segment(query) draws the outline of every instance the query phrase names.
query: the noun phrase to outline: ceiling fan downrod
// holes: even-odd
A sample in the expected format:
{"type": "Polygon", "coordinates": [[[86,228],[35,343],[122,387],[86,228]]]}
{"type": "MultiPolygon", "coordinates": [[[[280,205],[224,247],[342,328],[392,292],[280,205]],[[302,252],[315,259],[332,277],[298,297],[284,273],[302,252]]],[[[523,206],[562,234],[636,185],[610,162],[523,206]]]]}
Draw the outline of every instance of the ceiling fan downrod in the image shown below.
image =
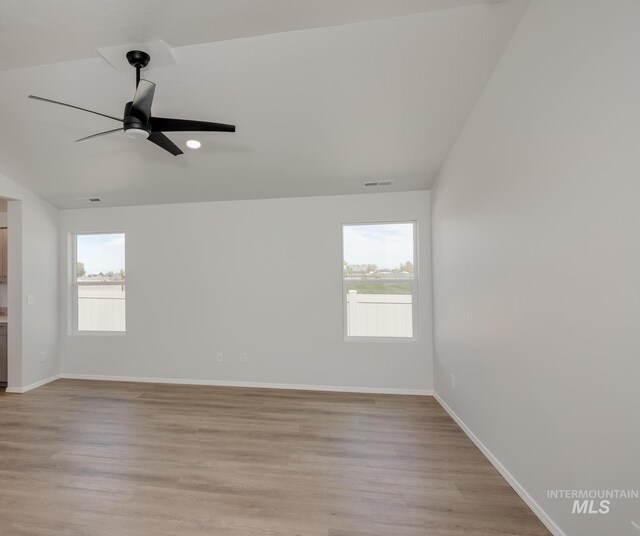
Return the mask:
{"type": "Polygon", "coordinates": [[[148,65],[150,60],[150,56],[143,51],[137,50],[132,50],[126,53],[126,57],[131,66],[133,66],[136,70],[136,89],[138,85],[140,80],[140,71],[148,65]]]}

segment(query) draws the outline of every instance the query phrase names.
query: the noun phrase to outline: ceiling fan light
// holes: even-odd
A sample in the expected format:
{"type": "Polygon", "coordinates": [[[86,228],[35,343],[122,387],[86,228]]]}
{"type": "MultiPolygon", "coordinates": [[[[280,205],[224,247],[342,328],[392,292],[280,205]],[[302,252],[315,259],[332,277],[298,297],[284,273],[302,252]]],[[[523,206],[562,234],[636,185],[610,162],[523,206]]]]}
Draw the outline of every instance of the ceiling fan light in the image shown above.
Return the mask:
{"type": "Polygon", "coordinates": [[[197,140],[188,140],[186,143],[187,147],[188,147],[191,149],[199,149],[201,146],[201,142],[197,140]]]}
{"type": "Polygon", "coordinates": [[[130,128],[125,130],[125,133],[127,137],[134,139],[147,139],[149,136],[151,134],[147,131],[143,129],[137,128],[130,128]]]}

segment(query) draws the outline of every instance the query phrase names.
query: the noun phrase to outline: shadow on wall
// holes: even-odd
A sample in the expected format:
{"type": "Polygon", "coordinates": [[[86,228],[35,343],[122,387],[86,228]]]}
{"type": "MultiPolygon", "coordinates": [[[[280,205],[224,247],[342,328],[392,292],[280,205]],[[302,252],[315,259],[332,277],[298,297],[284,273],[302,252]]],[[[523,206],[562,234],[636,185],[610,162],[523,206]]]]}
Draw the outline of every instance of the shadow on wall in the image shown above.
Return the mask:
{"type": "Polygon", "coordinates": [[[8,204],[6,199],[0,197],[0,389],[7,388],[8,376],[7,325],[8,295],[7,271],[8,262],[7,247],[8,243],[7,234],[7,229],[8,219],[7,210],[8,204]]]}

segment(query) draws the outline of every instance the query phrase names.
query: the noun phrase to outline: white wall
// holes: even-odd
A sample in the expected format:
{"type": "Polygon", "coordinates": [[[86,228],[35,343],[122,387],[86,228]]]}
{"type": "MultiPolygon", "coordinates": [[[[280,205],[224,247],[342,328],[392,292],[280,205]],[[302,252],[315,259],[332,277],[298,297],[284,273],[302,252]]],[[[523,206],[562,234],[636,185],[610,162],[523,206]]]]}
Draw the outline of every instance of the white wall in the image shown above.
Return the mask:
{"type": "Polygon", "coordinates": [[[534,0],[449,157],[433,195],[435,343],[435,390],[569,536],[640,535],[631,525],[632,518],[640,525],[639,501],[614,501],[609,515],[571,515],[571,501],[545,500],[546,489],[599,488],[640,488],[640,222],[640,2],[633,0],[534,0]],[[450,375],[455,374],[455,388],[451,386],[450,375]]]}
{"type": "MultiPolygon", "coordinates": [[[[59,321],[59,295],[58,222],[59,210],[37,197],[24,198],[22,202],[22,269],[23,309],[22,313],[23,329],[22,357],[23,361],[23,386],[27,386],[60,373],[60,358],[58,345],[59,321]],[[27,304],[28,295],[35,296],[35,304],[27,304]]],[[[9,323],[12,317],[11,292],[11,281],[9,281],[9,323]]],[[[14,234],[10,230],[9,241],[14,234]]],[[[11,277],[11,258],[9,278],[11,277]]]]}
{"type": "Polygon", "coordinates": [[[8,303],[9,323],[8,327],[9,369],[8,388],[18,390],[59,374],[60,370],[60,358],[58,349],[59,313],[58,290],[59,277],[58,242],[58,210],[54,207],[8,178],[0,175],[0,196],[12,199],[8,202],[7,223],[9,228],[8,243],[8,303]],[[35,296],[35,303],[31,305],[26,304],[28,294],[35,296]]]}
{"type": "MultiPolygon", "coordinates": [[[[8,222],[7,207],[7,201],[1,198],[0,199],[0,227],[6,227],[8,222]]],[[[0,307],[8,307],[8,294],[7,283],[0,283],[0,307]]]]}
{"type": "Polygon", "coordinates": [[[69,335],[67,321],[62,328],[63,372],[71,374],[215,381],[249,382],[377,389],[428,390],[432,389],[429,193],[417,192],[271,200],[165,205],[61,211],[62,286],[65,290],[60,317],[68,318],[68,235],[74,232],[126,231],[127,313],[127,332],[125,336],[97,336],[69,335]],[[420,340],[416,342],[344,342],[343,335],[341,226],[342,222],[418,220],[420,241],[420,340]],[[223,351],[224,363],[216,363],[215,351],[223,351]],[[248,353],[248,363],[240,363],[240,352],[248,353]]]}

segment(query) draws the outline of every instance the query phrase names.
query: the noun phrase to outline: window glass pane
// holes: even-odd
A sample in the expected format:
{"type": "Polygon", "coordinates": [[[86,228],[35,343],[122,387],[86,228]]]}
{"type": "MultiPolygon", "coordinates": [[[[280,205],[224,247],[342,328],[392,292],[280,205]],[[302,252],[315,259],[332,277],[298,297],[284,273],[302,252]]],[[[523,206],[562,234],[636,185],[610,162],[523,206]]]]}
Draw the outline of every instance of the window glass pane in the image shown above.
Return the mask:
{"type": "Polygon", "coordinates": [[[344,226],[344,272],[345,278],[352,279],[412,279],[414,270],[414,226],[411,222],[397,224],[351,225],[344,226]]]}
{"type": "Polygon", "coordinates": [[[126,331],[125,305],[126,292],[124,284],[115,286],[111,285],[86,285],[78,284],[78,331],[126,331]]]}
{"type": "Polygon", "coordinates": [[[126,301],[125,238],[124,234],[90,234],[92,235],[77,235],[77,262],[76,266],[77,288],[77,309],[78,331],[126,331],[125,305],[126,301]]]}
{"type": "Polygon", "coordinates": [[[125,235],[120,233],[114,234],[93,234],[77,235],[77,273],[78,281],[104,282],[113,281],[123,281],[125,277],[125,235]]]}
{"type": "Polygon", "coordinates": [[[413,337],[413,317],[415,288],[414,257],[414,224],[410,223],[391,224],[349,225],[343,226],[344,257],[343,261],[346,323],[347,337],[413,337]]]}

